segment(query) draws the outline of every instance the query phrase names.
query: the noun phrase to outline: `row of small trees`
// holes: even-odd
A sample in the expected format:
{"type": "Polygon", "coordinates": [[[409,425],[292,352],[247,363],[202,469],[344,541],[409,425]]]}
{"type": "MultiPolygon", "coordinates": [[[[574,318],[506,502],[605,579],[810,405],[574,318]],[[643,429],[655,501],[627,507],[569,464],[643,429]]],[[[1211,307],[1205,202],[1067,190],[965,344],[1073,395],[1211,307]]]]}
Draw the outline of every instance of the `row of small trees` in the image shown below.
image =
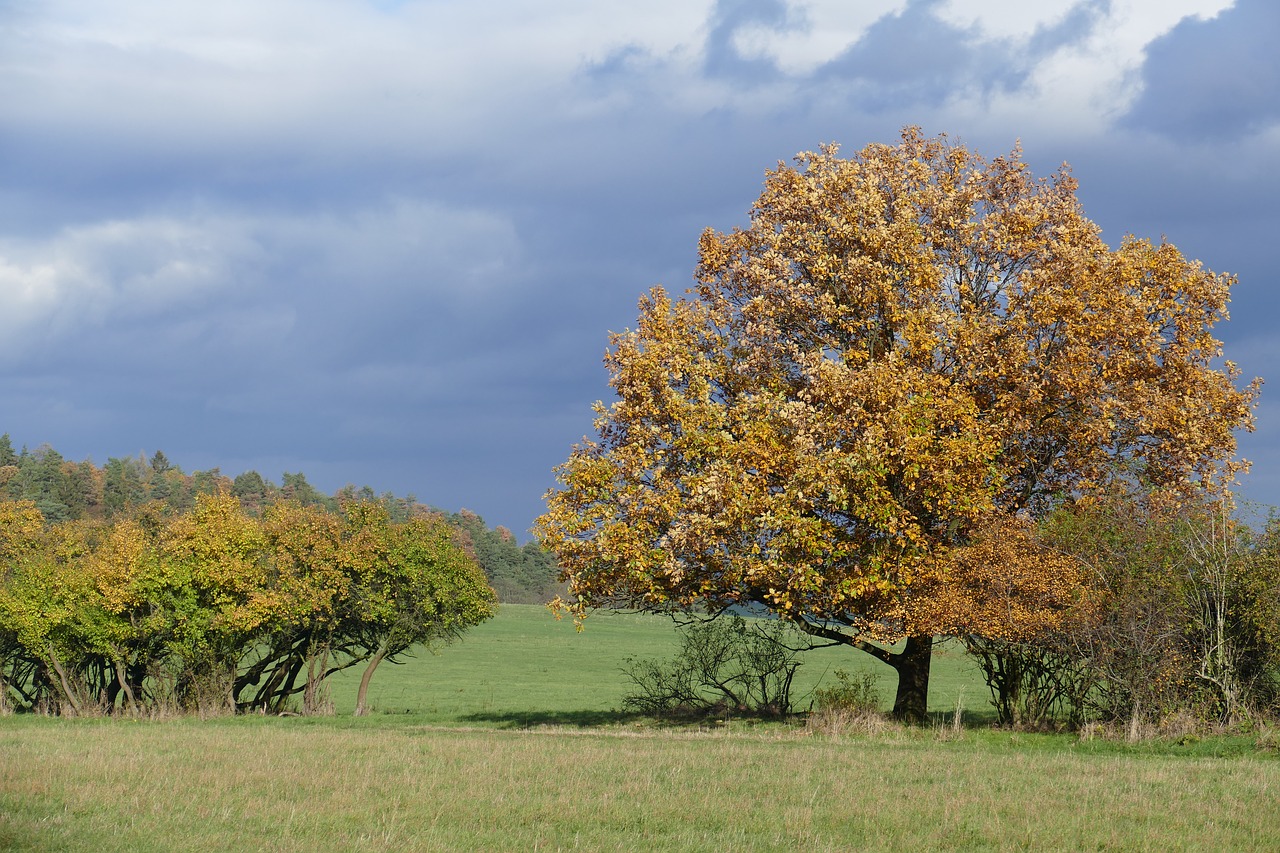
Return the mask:
{"type": "Polygon", "coordinates": [[[394,523],[381,503],[350,501],[338,513],[287,502],[268,507],[259,518],[245,513],[236,497],[223,493],[199,496],[191,511],[175,514],[157,507],[112,523],[83,520],[49,525],[33,501],[0,502],[0,711],[26,709],[65,714],[263,711],[279,712],[295,704],[308,713],[326,709],[325,678],[340,670],[364,663],[355,713],[364,713],[369,681],[381,661],[394,661],[416,644],[448,642],[494,613],[495,596],[478,564],[441,517],[425,513],[394,523]]]}
{"type": "MultiPolygon", "coordinates": [[[[279,484],[252,470],[228,478],[218,468],[188,473],[159,450],[150,456],[111,458],[101,467],[88,459],[74,463],[48,444],[15,452],[9,433],[0,434],[0,500],[33,502],[48,524],[69,521],[114,522],[162,507],[168,513],[189,513],[199,496],[226,492],[238,499],[245,514],[259,519],[272,505],[286,501],[337,513],[342,505],[353,501],[381,503],[392,522],[404,522],[429,510],[411,494],[402,496],[347,484],[329,496],[312,485],[303,473],[284,472],[279,484]]],[[[491,529],[478,514],[463,509],[444,518],[460,535],[470,553],[475,556],[502,601],[516,603],[544,603],[556,594],[558,569],[553,558],[536,543],[519,544],[512,532],[500,526],[491,529]]]]}

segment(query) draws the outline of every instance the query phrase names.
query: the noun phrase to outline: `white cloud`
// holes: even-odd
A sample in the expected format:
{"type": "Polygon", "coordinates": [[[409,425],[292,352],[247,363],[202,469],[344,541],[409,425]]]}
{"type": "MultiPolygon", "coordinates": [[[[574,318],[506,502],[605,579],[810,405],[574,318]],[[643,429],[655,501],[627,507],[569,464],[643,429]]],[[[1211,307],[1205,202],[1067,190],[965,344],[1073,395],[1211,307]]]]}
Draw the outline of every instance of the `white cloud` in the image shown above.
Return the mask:
{"type": "MultiPolygon", "coordinates": [[[[1017,91],[999,93],[981,104],[963,101],[951,105],[949,111],[961,119],[979,106],[989,125],[1018,128],[1021,135],[1037,132],[1064,140],[1092,138],[1106,133],[1115,119],[1125,111],[1137,93],[1136,70],[1143,64],[1145,47],[1189,16],[1211,17],[1232,5],[1231,0],[1116,0],[1096,7],[1103,14],[1086,38],[1069,42],[1038,57],[1032,57],[1027,83],[1017,91]]],[[[1007,0],[951,0],[940,9],[941,16],[957,26],[972,27],[987,37],[1026,40],[1041,27],[1052,27],[1082,3],[1063,0],[1033,4],[1007,0]]]]}
{"type": "Polygon", "coordinates": [[[158,137],[160,144],[207,145],[238,139],[253,143],[285,136],[322,151],[351,138],[451,150],[453,138],[474,139],[504,114],[529,114],[530,95],[567,82],[582,65],[624,45],[636,45],[656,56],[669,57],[697,41],[711,4],[661,0],[637,8],[572,0],[553,4],[445,2],[406,3],[389,15],[365,5],[335,0],[285,0],[278,2],[169,3],[54,1],[0,18],[7,49],[0,63],[0,91],[9,119],[59,126],[102,127],[146,141],[158,137]]]}
{"type": "Polygon", "coordinates": [[[988,38],[1025,38],[1033,34],[1038,28],[1053,24],[1063,19],[1071,9],[1079,4],[1080,0],[1038,0],[1034,3],[1015,0],[947,0],[938,7],[938,17],[960,28],[975,28],[988,38]]]}
{"type": "MultiPolygon", "coordinates": [[[[147,151],[226,151],[230,145],[256,152],[297,152],[303,159],[386,153],[415,158],[457,156],[513,131],[554,133],[558,122],[591,119],[635,105],[629,98],[583,93],[574,82],[579,69],[633,46],[659,66],[629,77],[620,86],[649,85],[676,111],[691,115],[722,107],[754,116],[795,100],[800,79],[754,92],[698,78],[698,59],[713,1],[661,0],[637,6],[570,0],[548,3],[405,2],[390,10],[339,0],[228,0],[223,3],[53,0],[0,13],[6,51],[0,59],[0,96],[8,125],[43,127],[55,133],[100,134],[147,151]]],[[[1212,16],[1231,4],[1226,0],[1113,0],[1090,38],[1031,60],[1029,89],[1000,100],[957,104],[961,113],[992,108],[997,121],[1017,117],[1019,124],[1044,121],[1049,128],[1097,130],[1130,101],[1144,46],[1188,15],[1212,16]]],[[[908,0],[795,0],[787,30],[748,25],[735,33],[736,48],[746,57],[770,58],[787,74],[799,79],[840,55],[876,21],[905,9],[908,0]]],[[[1070,0],[949,0],[933,10],[946,22],[989,39],[1022,44],[1040,29],[1059,23],[1081,3],[1070,0]]]]}
{"type": "Polygon", "coordinates": [[[843,0],[809,0],[791,4],[791,13],[796,25],[784,32],[758,26],[743,27],[735,35],[735,47],[744,58],[770,58],[787,74],[805,74],[836,58],[840,53],[856,42],[871,25],[884,16],[901,12],[907,6],[907,0],[868,0],[852,4],[843,0]]]}
{"type": "Polygon", "coordinates": [[[234,235],[168,219],[153,218],[128,221],[113,221],[67,228],[51,238],[33,241],[6,240],[0,244],[0,298],[7,307],[2,320],[5,344],[11,347],[34,339],[42,341],[104,324],[118,316],[145,316],[179,307],[220,286],[228,272],[228,258],[244,252],[234,235]]]}
{"type": "Polygon", "coordinates": [[[452,305],[491,298],[517,278],[514,272],[521,250],[514,226],[505,218],[474,209],[454,209],[421,200],[399,199],[347,213],[258,214],[228,211],[180,216],[148,216],[67,227],[48,237],[24,240],[11,237],[0,242],[0,344],[5,355],[126,324],[145,322],[172,337],[190,341],[209,333],[222,340],[251,339],[288,332],[297,314],[292,306],[334,302],[331,312],[315,312],[337,327],[352,317],[341,309],[339,294],[362,303],[411,298],[452,305]]]}
{"type": "MultiPolygon", "coordinates": [[[[1085,5],[1088,0],[1039,0],[1033,3],[1022,0],[946,0],[937,11],[941,18],[959,27],[974,27],[990,38],[1026,38],[1040,28],[1050,26],[1061,21],[1075,8],[1085,5]]],[[[1152,39],[1166,32],[1187,16],[1212,17],[1233,4],[1234,0],[1111,0],[1105,4],[1107,37],[1126,47],[1126,55],[1131,56],[1152,39]]]]}

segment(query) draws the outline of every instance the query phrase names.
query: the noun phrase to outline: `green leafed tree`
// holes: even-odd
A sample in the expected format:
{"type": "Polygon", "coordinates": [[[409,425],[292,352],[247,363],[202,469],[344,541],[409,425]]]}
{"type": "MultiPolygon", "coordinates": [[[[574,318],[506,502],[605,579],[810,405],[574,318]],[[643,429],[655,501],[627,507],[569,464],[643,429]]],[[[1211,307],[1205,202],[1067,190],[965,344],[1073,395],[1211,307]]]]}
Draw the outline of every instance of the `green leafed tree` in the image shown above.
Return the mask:
{"type": "Polygon", "coordinates": [[[132,457],[116,458],[109,458],[104,468],[103,502],[109,515],[126,515],[134,508],[147,500],[147,484],[152,469],[141,459],[132,457]]]}
{"type": "Polygon", "coordinates": [[[501,526],[489,528],[482,517],[471,511],[464,509],[447,517],[448,522],[457,528],[464,539],[464,545],[473,553],[501,600],[508,603],[545,603],[554,597],[557,585],[558,568],[551,555],[535,542],[530,542],[520,547],[511,531],[501,526]]]}
{"type": "Polygon", "coordinates": [[[434,646],[455,641],[469,628],[494,616],[496,597],[477,561],[456,544],[454,532],[437,516],[417,518],[401,524],[392,524],[383,505],[364,501],[345,505],[347,556],[353,582],[347,605],[350,618],[343,636],[350,656],[367,661],[358,690],[356,715],[363,715],[367,709],[367,692],[374,673],[382,661],[394,662],[416,645],[434,646]]]}

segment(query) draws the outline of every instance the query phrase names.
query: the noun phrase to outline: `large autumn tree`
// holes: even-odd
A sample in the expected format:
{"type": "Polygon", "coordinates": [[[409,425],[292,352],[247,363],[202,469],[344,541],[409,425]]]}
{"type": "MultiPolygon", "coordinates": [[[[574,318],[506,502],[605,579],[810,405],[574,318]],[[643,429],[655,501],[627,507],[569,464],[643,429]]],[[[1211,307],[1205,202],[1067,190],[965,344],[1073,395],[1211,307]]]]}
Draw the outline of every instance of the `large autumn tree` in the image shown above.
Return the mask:
{"type": "Polygon", "coordinates": [[[846,159],[831,145],[769,172],[747,228],[702,234],[695,287],[679,300],[656,288],[641,300],[638,328],[613,337],[605,359],[618,400],[597,406],[596,438],[575,446],[547,500],[537,533],[559,559],[579,614],[599,605],[716,612],[730,605],[761,604],[812,633],[864,650],[894,667],[900,677],[895,712],[906,720],[924,718],[930,651],[935,634],[1014,631],[1001,612],[1037,621],[1072,602],[1071,564],[1037,550],[1032,536],[1008,533],[1061,501],[1104,488],[1113,477],[1138,477],[1155,488],[1192,488],[1218,482],[1235,454],[1234,430],[1251,427],[1256,386],[1241,389],[1211,330],[1225,316],[1231,277],[1210,272],[1169,244],[1129,238],[1112,250],[1080,208],[1068,170],[1037,180],[1015,152],[989,161],[961,145],[908,128],[897,145],[872,145],[846,159]],[[996,588],[1018,607],[991,608],[983,591],[996,588]]]}

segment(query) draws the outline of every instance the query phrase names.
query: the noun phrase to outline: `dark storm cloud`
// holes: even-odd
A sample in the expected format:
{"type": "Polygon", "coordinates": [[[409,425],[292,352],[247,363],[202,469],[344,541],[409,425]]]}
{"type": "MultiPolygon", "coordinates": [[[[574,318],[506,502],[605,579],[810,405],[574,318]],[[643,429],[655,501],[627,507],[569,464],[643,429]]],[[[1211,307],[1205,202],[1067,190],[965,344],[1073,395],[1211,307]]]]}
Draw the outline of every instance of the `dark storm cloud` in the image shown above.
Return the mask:
{"type": "Polygon", "coordinates": [[[1009,44],[984,41],[976,31],[956,27],[937,16],[938,0],[912,0],[901,13],[886,16],[871,26],[860,39],[841,55],[824,66],[816,76],[823,81],[842,81],[858,85],[858,105],[873,112],[909,104],[936,106],[968,89],[1015,88],[1025,79],[1025,71],[1019,62],[1011,62],[1009,44]]]}
{"type": "Polygon", "coordinates": [[[704,68],[709,75],[729,77],[739,81],[751,81],[760,82],[777,77],[779,72],[774,63],[765,59],[744,56],[735,40],[744,28],[753,26],[766,28],[779,32],[802,25],[795,18],[795,14],[784,0],[717,0],[708,22],[708,34],[704,48],[704,68]]]}
{"type": "Polygon", "coordinates": [[[1126,126],[1189,140],[1231,140],[1275,126],[1280,120],[1280,5],[1270,0],[1238,0],[1233,7],[1208,20],[1188,18],[1150,45],[1140,75],[1143,89],[1124,120],[1126,126]]]}

